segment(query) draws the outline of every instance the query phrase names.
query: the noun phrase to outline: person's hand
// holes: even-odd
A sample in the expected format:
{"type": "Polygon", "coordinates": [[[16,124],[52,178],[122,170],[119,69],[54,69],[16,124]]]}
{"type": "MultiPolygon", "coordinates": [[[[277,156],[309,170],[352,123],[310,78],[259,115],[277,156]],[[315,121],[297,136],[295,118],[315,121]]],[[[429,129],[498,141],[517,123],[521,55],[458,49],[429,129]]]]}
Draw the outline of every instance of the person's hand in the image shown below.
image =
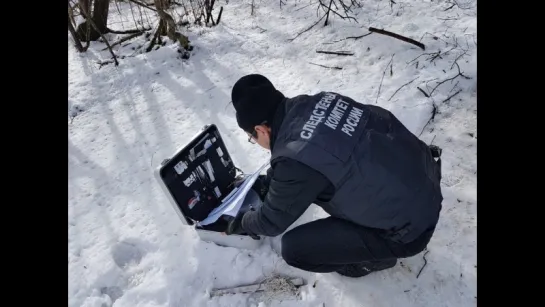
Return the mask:
{"type": "Polygon", "coordinates": [[[235,187],[239,187],[244,181],[248,176],[249,175],[240,174],[242,175],[238,175],[235,179],[232,184],[235,187]]]}
{"type": "Polygon", "coordinates": [[[232,234],[241,235],[248,235],[254,239],[259,240],[259,236],[252,234],[247,233],[243,228],[242,225],[242,220],[245,213],[246,212],[240,212],[237,216],[230,221],[228,223],[227,229],[225,230],[225,234],[228,235],[234,235],[232,234]]]}
{"type": "Polygon", "coordinates": [[[244,213],[238,213],[236,217],[232,218],[228,223],[227,229],[226,229],[225,233],[228,235],[239,234],[239,235],[244,233],[244,231],[242,227],[242,219],[244,215],[244,213]]]}
{"type": "Polygon", "coordinates": [[[267,179],[268,181],[267,175],[259,175],[253,187],[256,192],[257,192],[259,196],[262,201],[264,200],[266,195],[268,191],[268,184],[267,179]]]}

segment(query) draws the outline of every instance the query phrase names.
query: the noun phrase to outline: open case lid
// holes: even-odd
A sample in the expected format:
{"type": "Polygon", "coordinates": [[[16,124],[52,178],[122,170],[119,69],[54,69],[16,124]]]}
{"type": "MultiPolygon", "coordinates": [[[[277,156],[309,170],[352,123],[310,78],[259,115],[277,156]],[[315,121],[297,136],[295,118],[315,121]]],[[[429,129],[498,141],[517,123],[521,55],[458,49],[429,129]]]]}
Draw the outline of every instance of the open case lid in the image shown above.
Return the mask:
{"type": "Polygon", "coordinates": [[[237,176],[237,169],[233,163],[217,127],[213,125],[208,125],[194,137],[192,141],[168,159],[164,160],[160,167],[156,170],[155,175],[164,191],[179,215],[186,224],[193,225],[195,221],[200,221],[206,218],[211,211],[220,204],[222,200],[233,188],[232,184],[237,176]]]}

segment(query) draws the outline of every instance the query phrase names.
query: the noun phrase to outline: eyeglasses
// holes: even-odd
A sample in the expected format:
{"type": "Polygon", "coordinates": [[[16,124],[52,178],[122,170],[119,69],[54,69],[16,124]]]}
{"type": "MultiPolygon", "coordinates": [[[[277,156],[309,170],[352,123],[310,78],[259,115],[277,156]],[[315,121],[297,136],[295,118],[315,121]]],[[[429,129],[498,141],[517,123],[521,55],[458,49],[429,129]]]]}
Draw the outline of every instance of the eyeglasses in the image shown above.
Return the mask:
{"type": "MultiPolygon", "coordinates": [[[[254,129],[250,135],[248,139],[248,143],[249,142],[252,144],[256,144],[257,139],[258,138],[257,133],[257,132],[254,127],[254,129]]],[[[265,121],[261,122],[260,125],[263,125],[267,123],[266,119],[265,121]]]]}
{"type": "Polygon", "coordinates": [[[248,143],[249,142],[252,144],[256,144],[257,135],[257,131],[255,129],[250,135],[248,139],[248,143]]]}

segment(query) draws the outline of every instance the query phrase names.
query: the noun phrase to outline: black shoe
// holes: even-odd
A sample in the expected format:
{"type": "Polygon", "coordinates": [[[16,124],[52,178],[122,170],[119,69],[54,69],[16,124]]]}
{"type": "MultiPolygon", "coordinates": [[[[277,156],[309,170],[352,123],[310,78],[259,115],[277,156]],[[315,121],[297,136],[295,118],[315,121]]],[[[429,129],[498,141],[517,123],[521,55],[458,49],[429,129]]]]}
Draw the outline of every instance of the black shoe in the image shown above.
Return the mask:
{"type": "Polygon", "coordinates": [[[390,260],[381,261],[365,262],[354,264],[349,264],[338,270],[336,272],[343,276],[352,277],[356,278],[365,276],[373,272],[379,271],[387,269],[394,267],[397,263],[397,259],[388,259],[390,260]]]}

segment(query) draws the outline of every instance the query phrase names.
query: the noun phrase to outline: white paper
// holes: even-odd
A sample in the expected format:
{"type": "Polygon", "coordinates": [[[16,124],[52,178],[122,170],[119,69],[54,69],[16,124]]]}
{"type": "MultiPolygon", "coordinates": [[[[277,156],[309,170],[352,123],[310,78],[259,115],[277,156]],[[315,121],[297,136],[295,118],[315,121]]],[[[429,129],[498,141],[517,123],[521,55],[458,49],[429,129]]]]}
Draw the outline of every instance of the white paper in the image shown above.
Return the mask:
{"type": "Polygon", "coordinates": [[[211,212],[207,218],[197,224],[201,225],[207,225],[213,223],[219,219],[223,215],[229,215],[235,217],[238,213],[241,207],[248,192],[251,188],[257,179],[261,172],[269,163],[267,162],[262,166],[254,173],[244,179],[243,183],[233,190],[230,194],[226,196],[221,205],[216,208],[211,212]]]}

